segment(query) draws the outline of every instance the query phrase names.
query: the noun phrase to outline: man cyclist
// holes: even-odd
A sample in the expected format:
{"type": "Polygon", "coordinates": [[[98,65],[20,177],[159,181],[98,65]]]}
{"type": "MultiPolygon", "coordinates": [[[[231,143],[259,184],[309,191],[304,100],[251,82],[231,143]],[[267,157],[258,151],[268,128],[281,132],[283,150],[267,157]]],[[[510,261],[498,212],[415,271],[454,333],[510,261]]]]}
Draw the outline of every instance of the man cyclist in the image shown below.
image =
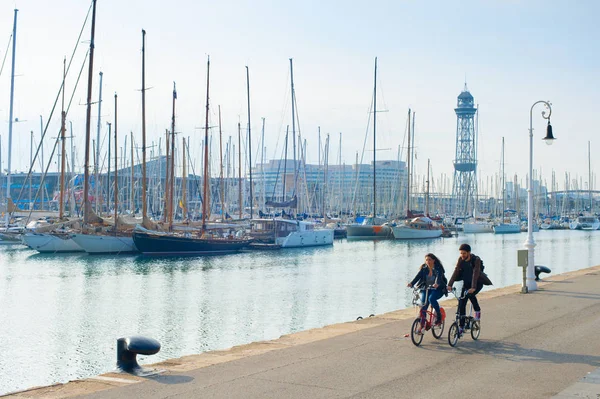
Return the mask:
{"type": "Polygon", "coordinates": [[[471,249],[470,245],[465,243],[459,246],[460,257],[459,257],[454,271],[448,285],[448,290],[452,290],[452,286],[455,281],[463,281],[463,285],[461,293],[461,297],[466,296],[460,300],[458,305],[459,309],[460,320],[459,324],[461,333],[463,331],[465,320],[466,308],[467,300],[470,300],[475,311],[475,320],[479,320],[481,316],[481,310],[476,296],[479,291],[483,288],[485,276],[481,271],[482,260],[476,255],[471,253],[471,249]]]}

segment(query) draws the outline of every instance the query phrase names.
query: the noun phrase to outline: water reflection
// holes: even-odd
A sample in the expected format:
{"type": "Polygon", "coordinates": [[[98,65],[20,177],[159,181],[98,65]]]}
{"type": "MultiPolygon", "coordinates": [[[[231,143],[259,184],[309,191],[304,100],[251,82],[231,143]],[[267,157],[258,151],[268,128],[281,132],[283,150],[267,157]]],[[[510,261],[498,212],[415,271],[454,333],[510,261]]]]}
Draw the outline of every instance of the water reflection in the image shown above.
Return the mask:
{"type": "MultiPolygon", "coordinates": [[[[123,336],[142,334],[158,339],[162,345],[161,353],[140,362],[149,362],[261,340],[276,338],[284,334],[382,313],[411,306],[412,291],[405,286],[413,278],[428,252],[436,253],[450,275],[458,257],[458,246],[465,241],[471,245],[475,254],[481,256],[494,286],[485,289],[521,283],[522,271],[516,264],[516,251],[522,247],[526,234],[504,235],[483,234],[417,241],[338,241],[331,247],[278,251],[248,252],[220,257],[180,257],[156,258],[132,255],[120,256],[90,256],[83,254],[43,255],[23,248],[0,248],[0,318],[3,322],[0,337],[0,393],[94,375],[113,369],[116,338],[123,336]]],[[[543,231],[536,234],[536,263],[546,265],[556,274],[600,263],[599,232],[561,231],[543,231]]]]}

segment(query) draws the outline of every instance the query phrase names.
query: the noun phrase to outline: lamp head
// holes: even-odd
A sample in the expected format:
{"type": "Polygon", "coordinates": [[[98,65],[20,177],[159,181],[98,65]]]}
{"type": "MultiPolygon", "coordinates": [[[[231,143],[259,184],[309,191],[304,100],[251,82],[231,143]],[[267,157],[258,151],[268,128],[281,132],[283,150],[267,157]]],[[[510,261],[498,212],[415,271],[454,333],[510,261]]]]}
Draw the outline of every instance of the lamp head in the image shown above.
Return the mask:
{"type": "Polygon", "coordinates": [[[550,120],[548,120],[547,131],[546,137],[544,138],[543,139],[547,145],[551,145],[555,139],[554,135],[553,137],[553,132],[552,127],[550,123],[550,120]]]}

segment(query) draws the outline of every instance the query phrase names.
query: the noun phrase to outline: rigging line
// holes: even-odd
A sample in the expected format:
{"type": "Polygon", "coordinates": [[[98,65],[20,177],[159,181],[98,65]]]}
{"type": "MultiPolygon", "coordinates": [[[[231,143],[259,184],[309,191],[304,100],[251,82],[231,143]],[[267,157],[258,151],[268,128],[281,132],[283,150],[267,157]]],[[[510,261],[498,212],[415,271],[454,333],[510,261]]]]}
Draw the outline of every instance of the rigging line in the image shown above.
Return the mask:
{"type": "MultiPolygon", "coordinates": [[[[22,194],[25,184],[31,178],[31,174],[33,169],[33,165],[35,162],[40,151],[42,143],[53,116],[55,110],[59,100],[62,89],[63,91],[64,80],[63,78],[59,89],[53,106],[40,140],[40,146],[38,146],[31,165],[30,166],[27,176],[24,181],[18,198],[20,198],[22,194]]],[[[66,70],[64,75],[68,75],[68,74],[78,46],[89,17],[93,4],[92,2],[89,9],[85,19],[78,37],[66,70]]],[[[89,53],[89,48],[82,64],[82,70],[89,53]]],[[[81,75],[81,70],[77,81],[78,82],[81,75]]],[[[77,87],[77,84],[74,86],[77,87]]]]}
{"type": "MultiPolygon", "coordinates": [[[[280,138],[283,133],[283,128],[285,115],[287,115],[287,107],[289,99],[289,91],[291,89],[287,83],[285,85],[286,89],[284,94],[283,107],[281,111],[280,118],[280,122],[279,127],[277,131],[279,132],[274,150],[273,151],[273,159],[276,156],[280,138]]],[[[289,82],[289,76],[290,72],[288,68],[288,70],[285,82],[289,82]]]]}
{"type": "Polygon", "coordinates": [[[5,55],[3,60],[2,65],[0,68],[0,78],[2,75],[2,71],[3,71],[6,59],[9,53],[10,43],[11,45],[12,39],[12,32],[9,37],[9,38],[6,51],[5,50],[5,55]]]}
{"type": "MultiPolygon", "coordinates": [[[[274,202],[276,197],[275,194],[279,178],[279,174],[281,169],[281,157],[280,160],[278,163],[278,167],[274,185],[273,188],[272,196],[271,197],[274,202]]],[[[283,151],[284,153],[285,149],[282,149],[282,157],[284,156],[283,151]]],[[[285,159],[284,162],[287,162],[287,159],[285,159]]],[[[283,197],[282,200],[283,202],[283,197]]]]}
{"type": "MultiPolygon", "coordinates": [[[[54,154],[59,143],[61,139],[60,134],[56,138],[53,149],[50,155],[48,163],[44,172],[37,192],[34,201],[37,200],[39,194],[42,187],[53,158],[54,154]]],[[[86,64],[87,56],[86,52],[86,56],[82,65],[77,79],[72,92],[65,114],[66,115],[70,109],[76,91],[83,71],[86,64]]],[[[26,224],[30,220],[33,209],[30,209],[27,219],[26,224]]],[[[20,199],[24,189],[25,184],[23,184],[20,191],[18,199],[20,199]]],[[[28,176],[30,176],[33,165],[32,163],[28,176]]],[[[40,140],[40,144],[37,151],[41,148],[42,140],[40,140]]]]}
{"type": "Polygon", "coordinates": [[[363,148],[359,165],[356,165],[357,174],[352,198],[352,202],[351,207],[353,211],[356,211],[355,207],[356,203],[356,198],[361,169],[361,165],[363,161],[364,153],[366,149],[366,145],[371,119],[371,111],[373,108],[373,103],[374,99],[371,95],[371,103],[369,108],[367,125],[365,133],[365,136],[363,144],[363,148]]]}

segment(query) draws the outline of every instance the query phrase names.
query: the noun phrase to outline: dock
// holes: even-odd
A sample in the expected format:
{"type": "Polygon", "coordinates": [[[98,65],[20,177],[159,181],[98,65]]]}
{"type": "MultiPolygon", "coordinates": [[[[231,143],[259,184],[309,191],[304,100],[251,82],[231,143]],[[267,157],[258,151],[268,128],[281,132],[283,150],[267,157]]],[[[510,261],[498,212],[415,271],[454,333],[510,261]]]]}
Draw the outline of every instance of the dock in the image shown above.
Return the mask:
{"type": "Polygon", "coordinates": [[[476,342],[468,336],[460,340],[455,349],[448,345],[447,332],[455,312],[456,299],[452,298],[442,302],[448,316],[444,333],[439,341],[427,332],[420,347],[414,346],[407,335],[416,313],[414,308],[406,309],[283,336],[276,340],[261,342],[169,360],[143,367],[164,371],[153,376],[139,377],[123,373],[109,373],[69,383],[31,389],[8,395],[9,398],[67,398],[74,397],[103,399],[122,398],[290,398],[438,398],[450,396],[498,398],[549,398],[600,397],[600,266],[548,277],[538,284],[539,290],[523,295],[517,285],[480,293],[478,297],[482,308],[481,336],[476,342]]]}

